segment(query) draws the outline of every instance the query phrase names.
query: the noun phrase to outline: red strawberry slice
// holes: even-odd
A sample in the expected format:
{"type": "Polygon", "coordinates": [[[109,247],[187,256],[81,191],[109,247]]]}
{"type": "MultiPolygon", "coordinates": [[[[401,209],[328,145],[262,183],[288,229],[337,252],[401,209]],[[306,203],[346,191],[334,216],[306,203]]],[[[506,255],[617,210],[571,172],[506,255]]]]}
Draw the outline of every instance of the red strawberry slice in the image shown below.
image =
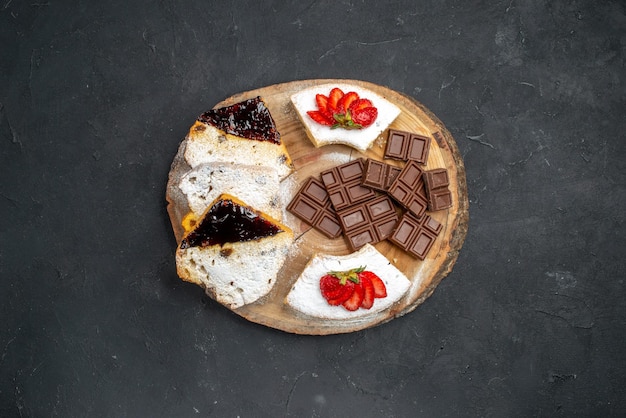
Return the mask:
{"type": "Polygon", "coordinates": [[[343,128],[348,130],[359,129],[369,126],[376,120],[378,113],[377,109],[369,99],[360,98],[358,93],[352,91],[345,93],[340,89],[336,87],[332,88],[328,96],[321,94],[316,94],[315,99],[318,110],[310,111],[307,112],[314,121],[325,126],[329,126],[333,129],[338,128],[343,128]]]}
{"type": "Polygon", "coordinates": [[[337,113],[337,106],[340,100],[344,95],[343,91],[338,88],[334,88],[330,91],[327,104],[327,110],[333,115],[337,113]]]}
{"type": "Polygon", "coordinates": [[[354,92],[348,92],[340,99],[337,105],[337,113],[341,114],[345,114],[349,108],[352,103],[356,100],[360,98],[359,97],[358,93],[354,92]]]}
{"type": "Polygon", "coordinates": [[[328,299],[327,301],[330,305],[335,306],[341,305],[351,298],[355,290],[354,290],[356,285],[352,282],[349,282],[342,286],[342,290],[336,297],[332,299],[328,299]]]}
{"type": "Polygon", "coordinates": [[[332,113],[328,111],[328,97],[322,94],[317,94],[316,97],[316,103],[319,111],[327,117],[327,118],[331,119],[333,118],[332,113]]]}
{"type": "Polygon", "coordinates": [[[365,276],[370,280],[373,286],[374,290],[374,294],[376,298],[383,298],[387,296],[386,286],[380,277],[374,273],[370,271],[365,271],[359,274],[361,279],[365,276]]]}
{"type": "Polygon", "coordinates": [[[320,288],[322,295],[327,301],[331,305],[335,306],[340,305],[348,299],[350,298],[354,290],[354,283],[351,281],[347,281],[343,285],[339,278],[331,274],[327,274],[320,279],[320,288]]]}
{"type": "Polygon", "coordinates": [[[376,107],[365,107],[365,108],[354,110],[351,114],[352,119],[354,123],[358,124],[364,127],[370,126],[376,119],[378,113],[376,107]]]}
{"type": "Polygon", "coordinates": [[[372,102],[368,99],[363,98],[359,98],[359,99],[353,101],[348,108],[351,114],[362,109],[369,107],[373,107],[373,106],[372,102]]]}
{"type": "Polygon", "coordinates": [[[335,123],[334,119],[328,117],[323,113],[320,111],[307,111],[308,116],[316,122],[323,125],[327,126],[331,126],[335,123]]]}
{"type": "Polygon", "coordinates": [[[364,297],[362,302],[361,307],[365,309],[370,309],[373,305],[375,297],[375,293],[373,284],[368,275],[359,275],[359,279],[364,290],[364,297]]]}
{"type": "Polygon", "coordinates": [[[321,294],[327,301],[329,305],[336,306],[342,305],[346,309],[350,311],[354,311],[360,308],[369,309],[373,306],[375,298],[387,297],[386,287],[384,283],[375,273],[366,270],[365,265],[345,271],[332,271],[321,277],[319,283],[321,294]]]}
{"type": "Polygon", "coordinates": [[[364,291],[363,287],[360,283],[358,284],[354,284],[354,291],[349,299],[348,299],[341,304],[348,310],[351,311],[356,311],[361,305],[363,301],[364,297],[364,291]]]}
{"type": "Polygon", "coordinates": [[[337,277],[327,274],[320,279],[320,289],[323,297],[328,300],[336,298],[342,291],[345,286],[341,285],[337,277]]]}

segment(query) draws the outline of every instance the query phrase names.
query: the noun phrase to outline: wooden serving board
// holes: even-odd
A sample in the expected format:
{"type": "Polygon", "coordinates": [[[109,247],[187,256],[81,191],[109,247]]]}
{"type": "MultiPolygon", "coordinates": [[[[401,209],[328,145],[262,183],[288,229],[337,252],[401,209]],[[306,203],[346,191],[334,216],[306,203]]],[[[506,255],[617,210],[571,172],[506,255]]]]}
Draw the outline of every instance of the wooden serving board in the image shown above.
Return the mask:
{"type": "MultiPolygon", "coordinates": [[[[346,321],[330,321],[306,316],[290,308],[284,301],[291,288],[310,259],[317,253],[343,255],[351,252],[343,237],[331,240],[307,225],[285,210],[283,222],[293,229],[296,240],[271,292],[255,303],[238,308],[234,312],[250,321],[292,333],[318,335],[347,333],[378,325],[410,312],[431,295],[438,284],[452,269],[466,236],[468,224],[468,201],[464,165],[455,141],[441,121],[421,104],[411,98],[382,86],[362,81],[352,80],[319,79],[290,82],[266,87],[238,94],[218,103],[215,107],[230,105],[255,96],[261,96],[267,104],[294,164],[295,171],[281,183],[284,206],[288,203],[304,181],[310,176],[318,177],[321,171],[360,157],[382,160],[386,141],[386,131],[376,140],[371,148],[364,154],[343,145],[333,145],[315,148],[308,138],[289,99],[292,94],[311,86],[329,83],[350,83],[370,90],[386,98],[401,109],[401,114],[389,127],[432,137],[428,160],[424,169],[447,168],[450,180],[449,188],[453,197],[453,206],[449,209],[428,213],[442,224],[443,228],[425,260],[418,260],[386,240],[374,246],[394,265],[408,277],[412,284],[405,296],[388,310],[356,320],[346,321]]],[[[385,160],[385,162],[401,166],[405,163],[385,160]]]]}

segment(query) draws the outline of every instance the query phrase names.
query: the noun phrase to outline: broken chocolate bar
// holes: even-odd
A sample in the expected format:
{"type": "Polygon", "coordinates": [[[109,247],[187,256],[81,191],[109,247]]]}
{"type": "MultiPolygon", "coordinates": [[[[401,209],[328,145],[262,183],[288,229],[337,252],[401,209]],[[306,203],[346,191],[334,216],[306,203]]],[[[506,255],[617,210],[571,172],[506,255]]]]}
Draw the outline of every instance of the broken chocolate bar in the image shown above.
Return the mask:
{"type": "Polygon", "coordinates": [[[368,159],[365,164],[365,168],[363,172],[362,185],[373,189],[386,192],[402,170],[401,168],[376,160],[368,159]]]}
{"type": "Polygon", "coordinates": [[[371,188],[361,186],[364,167],[364,160],[360,158],[325,171],[320,174],[335,210],[339,211],[353,205],[366,201],[375,197],[376,193],[371,188]]]}
{"type": "Polygon", "coordinates": [[[423,171],[416,161],[409,161],[392,184],[388,191],[389,195],[393,197],[397,202],[419,218],[423,216],[428,206],[428,199],[426,193],[422,176],[423,171]]]}
{"type": "Polygon", "coordinates": [[[308,224],[329,238],[335,238],[342,234],[342,230],[332,205],[328,194],[323,184],[318,180],[313,177],[309,177],[292,200],[287,207],[288,210],[308,224]]]}
{"type": "Polygon", "coordinates": [[[428,200],[428,210],[435,211],[445,209],[452,206],[452,195],[448,188],[449,182],[447,169],[442,168],[425,171],[422,176],[424,181],[426,193],[428,200]]]}
{"type": "Polygon", "coordinates": [[[398,215],[391,199],[385,195],[381,195],[376,198],[367,202],[355,205],[337,213],[338,218],[342,226],[345,235],[352,250],[357,250],[367,243],[375,244],[389,237],[394,230],[398,221],[398,215]]]}
{"type": "Polygon", "coordinates": [[[407,211],[400,220],[394,232],[389,238],[390,241],[417,258],[424,260],[427,254],[432,247],[442,227],[440,223],[427,215],[419,219],[407,211]]]}
{"type": "Polygon", "coordinates": [[[436,141],[439,147],[443,149],[447,149],[447,143],[443,135],[440,131],[436,131],[432,133],[432,134],[436,141]]]}
{"type": "Polygon", "coordinates": [[[411,160],[416,161],[422,164],[426,164],[430,147],[430,138],[425,136],[405,131],[390,129],[388,135],[384,156],[386,158],[406,161],[411,160]]]}

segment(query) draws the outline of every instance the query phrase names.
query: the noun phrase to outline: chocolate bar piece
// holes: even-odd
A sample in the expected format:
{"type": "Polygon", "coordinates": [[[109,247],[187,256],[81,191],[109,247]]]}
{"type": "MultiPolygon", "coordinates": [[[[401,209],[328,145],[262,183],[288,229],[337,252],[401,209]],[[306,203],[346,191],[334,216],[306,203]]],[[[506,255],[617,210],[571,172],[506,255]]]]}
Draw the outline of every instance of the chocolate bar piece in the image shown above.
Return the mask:
{"type": "Polygon", "coordinates": [[[401,168],[376,160],[370,159],[366,161],[362,179],[362,185],[373,189],[386,192],[402,170],[401,168]]]}
{"type": "Polygon", "coordinates": [[[332,205],[328,194],[322,182],[310,176],[294,197],[287,207],[288,210],[308,224],[329,238],[335,238],[342,234],[342,229],[332,205]]]}
{"type": "Polygon", "coordinates": [[[398,130],[390,129],[388,135],[384,156],[386,158],[406,161],[411,160],[416,161],[422,164],[426,164],[430,146],[430,137],[423,136],[418,134],[398,130]]]}
{"type": "Polygon", "coordinates": [[[409,161],[402,170],[389,189],[388,194],[394,198],[397,202],[419,218],[423,216],[428,206],[428,201],[422,176],[423,171],[416,161],[409,161]]]}
{"type": "Polygon", "coordinates": [[[428,170],[422,174],[425,186],[426,194],[428,198],[428,209],[432,211],[441,210],[452,206],[452,195],[448,188],[449,182],[448,171],[443,168],[428,170]]]}
{"type": "Polygon", "coordinates": [[[427,254],[432,247],[438,235],[442,228],[442,226],[439,222],[427,215],[419,219],[407,211],[400,220],[394,232],[389,238],[389,240],[420,260],[424,260],[427,254]]]}
{"type": "Polygon", "coordinates": [[[341,224],[345,235],[352,250],[357,250],[367,243],[375,244],[387,238],[393,233],[399,218],[392,200],[386,195],[380,195],[374,199],[348,208],[342,211],[336,212],[341,224]]]}
{"type": "Polygon", "coordinates": [[[432,133],[432,134],[436,141],[439,147],[443,149],[447,149],[447,143],[443,135],[440,131],[436,131],[432,133]]]}
{"type": "Polygon", "coordinates": [[[339,211],[353,205],[366,201],[375,197],[376,195],[375,191],[370,188],[361,185],[361,181],[364,169],[364,159],[360,158],[325,171],[320,174],[335,210],[339,211]]]}

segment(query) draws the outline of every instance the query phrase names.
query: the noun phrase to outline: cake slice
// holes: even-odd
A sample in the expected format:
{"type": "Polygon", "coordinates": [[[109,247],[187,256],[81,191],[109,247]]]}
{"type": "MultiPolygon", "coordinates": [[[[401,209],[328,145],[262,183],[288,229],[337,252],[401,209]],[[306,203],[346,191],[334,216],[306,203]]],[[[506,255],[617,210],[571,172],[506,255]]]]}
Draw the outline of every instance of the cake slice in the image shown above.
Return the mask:
{"type": "Polygon", "coordinates": [[[189,131],[184,156],[187,163],[193,168],[203,163],[216,162],[226,162],[238,164],[265,166],[275,169],[281,179],[290,174],[293,169],[293,164],[272,117],[265,103],[261,97],[255,97],[232,105],[207,111],[199,117],[189,131]]]}
{"type": "Polygon", "coordinates": [[[206,210],[209,205],[221,194],[227,194],[233,196],[275,219],[282,219],[282,210],[280,206],[280,182],[276,171],[271,168],[263,166],[239,165],[217,162],[201,164],[192,169],[181,178],[178,186],[185,195],[194,219],[198,219],[206,210]]]}
{"type": "Polygon", "coordinates": [[[317,254],[310,260],[286,297],[286,303],[292,308],[299,312],[312,317],[333,320],[348,320],[368,318],[388,309],[405,295],[411,284],[405,275],[389,262],[386,257],[370,244],[366,245],[356,252],[343,256],[323,254],[317,254]],[[330,273],[336,275],[341,272],[357,271],[362,270],[373,273],[381,279],[386,288],[386,297],[375,298],[370,308],[346,309],[344,305],[334,305],[323,296],[321,289],[321,279],[330,273]]]}
{"type": "Polygon", "coordinates": [[[293,233],[288,227],[232,196],[223,193],[211,204],[192,230],[185,233],[177,249],[176,256],[177,272],[181,279],[203,286],[210,296],[230,309],[235,309],[254,302],[268,293],[276,283],[276,276],[283,264],[293,240],[293,233]]]}
{"type": "Polygon", "coordinates": [[[323,84],[305,89],[291,96],[291,100],[311,142],[317,147],[333,144],[344,144],[362,152],[366,151],[379,136],[396,118],[400,113],[400,109],[395,105],[383,97],[367,89],[351,84],[323,84]],[[362,104],[363,109],[357,115],[355,110],[348,116],[350,105],[343,105],[342,100],[353,105],[357,104],[356,100],[361,100],[358,104],[362,104]]]}

